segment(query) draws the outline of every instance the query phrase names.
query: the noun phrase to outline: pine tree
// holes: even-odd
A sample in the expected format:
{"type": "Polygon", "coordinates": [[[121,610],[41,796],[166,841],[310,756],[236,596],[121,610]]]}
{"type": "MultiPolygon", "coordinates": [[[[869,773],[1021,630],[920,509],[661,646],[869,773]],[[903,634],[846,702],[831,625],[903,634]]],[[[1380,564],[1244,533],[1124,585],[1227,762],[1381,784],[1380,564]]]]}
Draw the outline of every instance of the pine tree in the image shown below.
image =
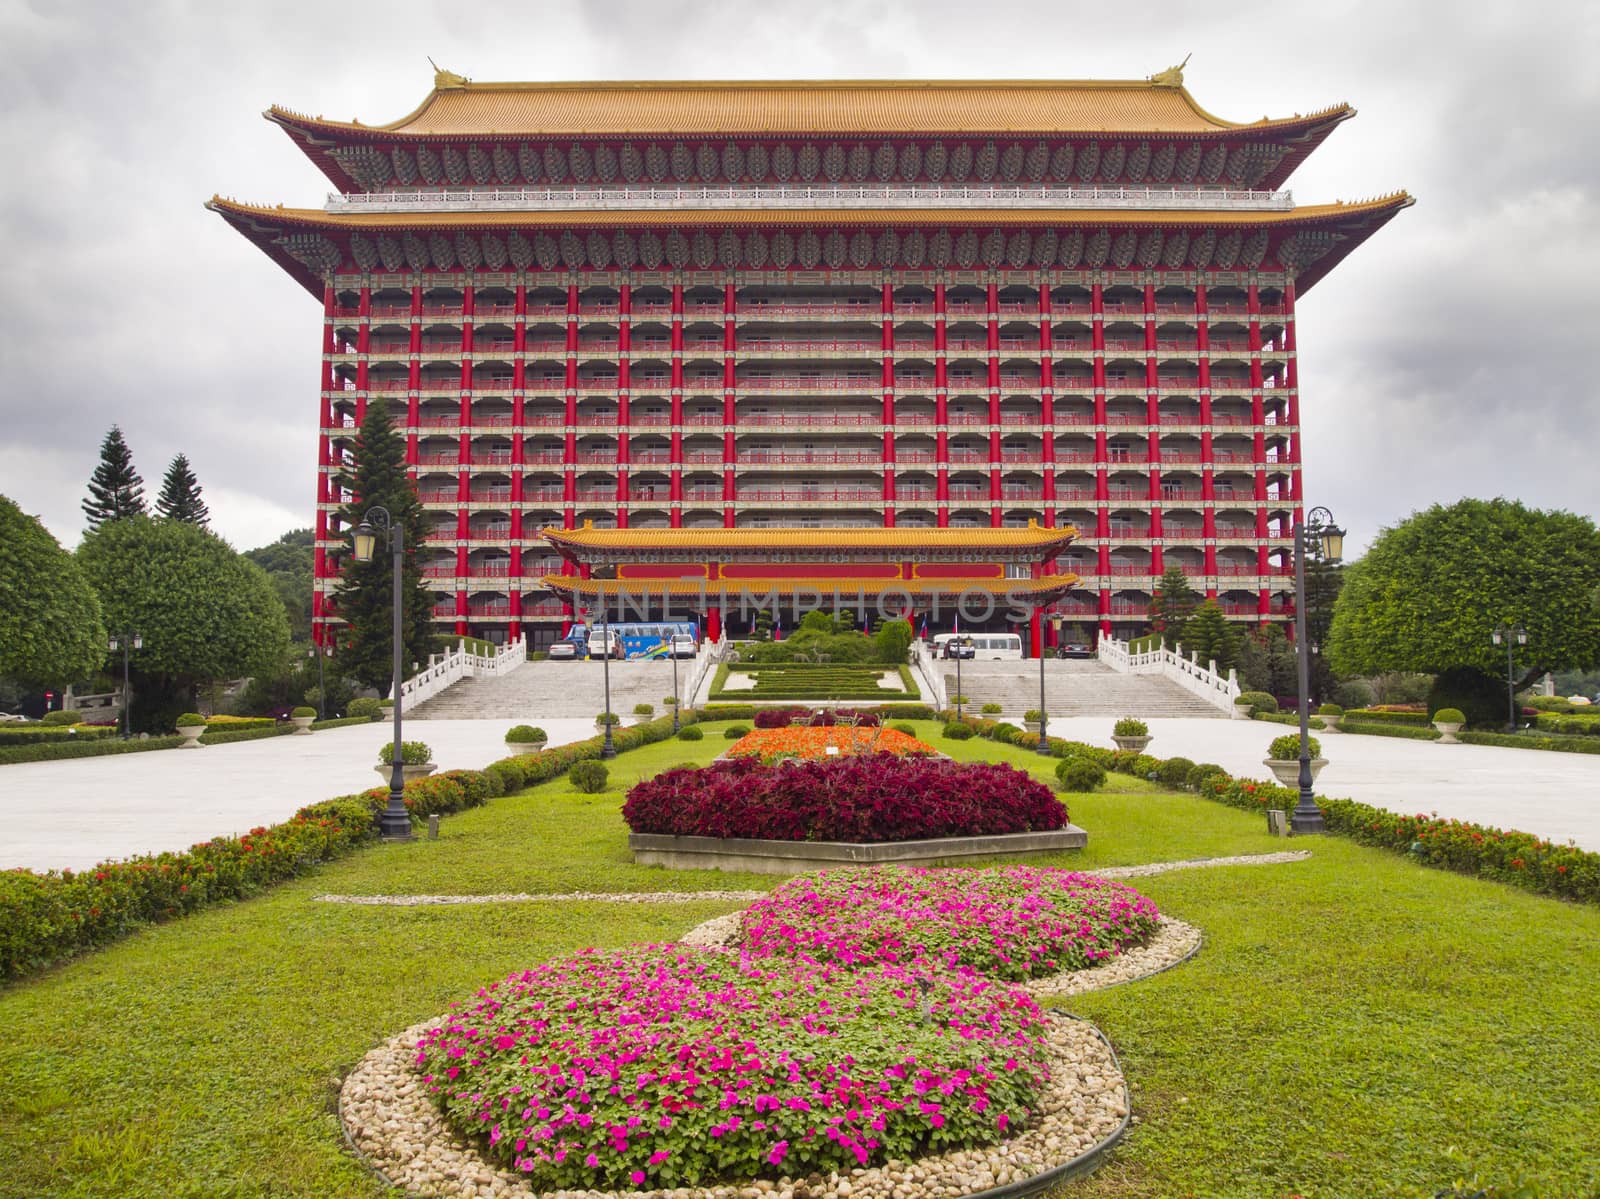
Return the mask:
{"type": "Polygon", "coordinates": [[[164,477],[161,491],[154,508],[158,517],[182,521],[208,528],[209,511],[201,496],[201,488],[186,456],[180,452],[172,461],[164,477]]]}
{"type": "Polygon", "coordinates": [[[119,426],[113,425],[102,443],[100,460],[91,477],[88,487],[89,494],[82,504],[91,532],[106,522],[129,516],[144,514],[146,510],[142,479],[134,468],[130,451],[119,426]]]}
{"type": "Polygon", "coordinates": [[[1188,636],[1185,625],[1200,603],[1202,597],[1189,583],[1187,575],[1179,565],[1170,565],[1164,570],[1150,609],[1153,630],[1162,635],[1168,647],[1183,641],[1187,647],[1188,636]]]}
{"type": "MultiPolygon", "coordinates": [[[[427,529],[426,516],[406,470],[404,441],[394,431],[386,405],[370,402],[353,446],[354,473],[336,480],[356,498],[340,510],[340,520],[352,531],[373,507],[381,505],[404,531],[402,626],[402,670],[409,675],[411,663],[426,663],[434,643],[432,623],[433,593],[423,586],[418,550],[427,529]]],[[[342,550],[342,579],[336,595],[337,614],[346,622],[346,631],[340,637],[339,671],[387,695],[392,681],[393,565],[391,545],[381,537],[372,559],[364,564],[342,550]]]]}
{"type": "Polygon", "coordinates": [[[1239,653],[1239,634],[1229,623],[1216,601],[1209,599],[1196,608],[1185,624],[1183,651],[1186,657],[1192,653],[1202,666],[1214,661],[1218,671],[1224,674],[1237,664],[1239,653]]]}

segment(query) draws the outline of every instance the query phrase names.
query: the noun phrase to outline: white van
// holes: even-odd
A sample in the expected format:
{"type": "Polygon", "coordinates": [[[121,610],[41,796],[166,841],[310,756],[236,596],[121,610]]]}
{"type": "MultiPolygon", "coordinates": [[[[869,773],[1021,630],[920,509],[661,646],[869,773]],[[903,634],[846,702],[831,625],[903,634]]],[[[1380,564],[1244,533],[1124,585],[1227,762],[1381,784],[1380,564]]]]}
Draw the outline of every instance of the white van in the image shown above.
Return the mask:
{"type": "Polygon", "coordinates": [[[958,634],[940,633],[933,638],[936,656],[944,658],[946,645],[954,636],[971,643],[974,650],[973,657],[977,659],[996,660],[1019,660],[1023,657],[1021,637],[1017,634],[1007,633],[963,632],[958,634]]]}
{"type": "Polygon", "coordinates": [[[596,628],[590,631],[587,642],[588,656],[592,659],[606,658],[621,659],[624,655],[623,643],[620,634],[613,630],[604,630],[596,628]]]}

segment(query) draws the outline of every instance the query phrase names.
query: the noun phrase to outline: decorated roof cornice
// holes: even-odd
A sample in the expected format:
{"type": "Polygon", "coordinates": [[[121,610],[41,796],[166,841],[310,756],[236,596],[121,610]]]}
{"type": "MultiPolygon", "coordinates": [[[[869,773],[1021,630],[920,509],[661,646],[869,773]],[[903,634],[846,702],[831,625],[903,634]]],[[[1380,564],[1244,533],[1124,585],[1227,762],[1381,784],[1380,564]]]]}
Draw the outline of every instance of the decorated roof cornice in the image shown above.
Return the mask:
{"type": "Polygon", "coordinates": [[[1080,580],[1074,573],[1023,579],[970,578],[842,579],[821,574],[813,578],[774,577],[719,580],[644,580],[584,579],[576,576],[546,575],[538,583],[563,598],[702,597],[713,603],[721,597],[750,596],[758,597],[830,594],[835,591],[852,596],[954,597],[985,594],[998,600],[1011,599],[1031,604],[1053,602],[1071,590],[1080,580]]]}
{"type": "Polygon", "coordinates": [[[1074,526],[1044,527],[1032,521],[1027,526],[991,528],[750,528],[607,529],[589,525],[568,529],[547,526],[539,534],[558,549],[571,549],[581,558],[585,551],[605,550],[613,557],[630,551],[704,553],[755,550],[782,552],[805,550],[853,556],[895,554],[914,549],[956,551],[1035,552],[1041,560],[1059,553],[1078,536],[1074,526]]]}

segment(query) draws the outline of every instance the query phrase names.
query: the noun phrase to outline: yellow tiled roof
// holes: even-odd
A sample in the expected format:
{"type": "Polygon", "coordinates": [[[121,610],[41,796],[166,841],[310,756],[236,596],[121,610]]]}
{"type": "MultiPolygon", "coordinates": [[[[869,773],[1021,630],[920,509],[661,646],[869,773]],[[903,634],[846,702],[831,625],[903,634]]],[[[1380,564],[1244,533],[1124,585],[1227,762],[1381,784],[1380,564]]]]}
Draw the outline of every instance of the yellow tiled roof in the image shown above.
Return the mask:
{"type": "Polygon", "coordinates": [[[829,135],[916,133],[1101,133],[1198,134],[1304,125],[1347,117],[1352,111],[1343,104],[1308,115],[1241,123],[1224,120],[1202,109],[1185,88],[1139,80],[1092,81],[828,80],[820,81],[653,81],[449,83],[436,87],[410,115],[384,125],[312,119],[274,105],[268,118],[307,127],[420,136],[485,135],[553,136],[678,134],[687,136],[786,133],[829,135]]]}
{"type": "Polygon", "coordinates": [[[543,587],[558,593],[579,596],[706,596],[709,600],[720,596],[809,594],[837,587],[843,593],[872,597],[884,594],[949,596],[965,593],[987,593],[996,597],[1053,597],[1073,587],[1079,580],[1075,573],[1022,579],[968,578],[919,578],[908,580],[838,578],[823,576],[807,578],[745,578],[725,580],[639,580],[583,579],[576,576],[548,575],[538,580],[543,587]]]}
{"type": "Polygon", "coordinates": [[[651,550],[744,550],[748,549],[895,550],[918,548],[1041,549],[1072,541],[1078,534],[1072,526],[1049,528],[1030,523],[1027,527],[978,528],[733,528],[626,529],[583,527],[569,529],[548,527],[539,533],[554,544],[564,543],[579,547],[651,550]]]}
{"type": "Polygon", "coordinates": [[[341,212],[244,204],[214,196],[207,206],[218,213],[332,230],[336,229],[632,226],[678,226],[929,225],[977,226],[1100,225],[1145,225],[1286,226],[1330,218],[1356,216],[1405,207],[1414,202],[1406,192],[1400,192],[1370,200],[1299,206],[1290,210],[1022,209],[737,209],[581,210],[407,212],[341,212]]]}

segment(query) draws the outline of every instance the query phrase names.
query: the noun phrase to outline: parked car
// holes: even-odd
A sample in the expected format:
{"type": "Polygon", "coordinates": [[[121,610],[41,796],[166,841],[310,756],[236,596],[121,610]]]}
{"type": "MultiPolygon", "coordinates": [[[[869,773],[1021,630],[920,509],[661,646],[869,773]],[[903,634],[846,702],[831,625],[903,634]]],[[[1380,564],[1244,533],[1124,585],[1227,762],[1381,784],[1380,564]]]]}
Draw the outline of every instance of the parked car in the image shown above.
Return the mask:
{"type": "Polygon", "coordinates": [[[959,659],[973,659],[976,653],[974,642],[968,638],[952,638],[945,643],[943,655],[946,660],[959,659]]]}
{"type": "Polygon", "coordinates": [[[681,658],[693,658],[697,652],[697,644],[693,635],[685,633],[677,633],[672,635],[668,652],[672,657],[681,658]]]}
{"type": "Polygon", "coordinates": [[[547,648],[546,655],[548,660],[577,660],[580,656],[578,645],[570,640],[559,640],[554,642],[547,648]]]}
{"type": "Polygon", "coordinates": [[[1060,658],[1094,658],[1094,648],[1088,644],[1077,642],[1062,643],[1057,651],[1060,658]]]}
{"type": "Polygon", "coordinates": [[[625,655],[622,638],[616,630],[604,631],[596,627],[588,634],[587,649],[589,658],[594,659],[608,657],[621,660],[625,655]]]}

